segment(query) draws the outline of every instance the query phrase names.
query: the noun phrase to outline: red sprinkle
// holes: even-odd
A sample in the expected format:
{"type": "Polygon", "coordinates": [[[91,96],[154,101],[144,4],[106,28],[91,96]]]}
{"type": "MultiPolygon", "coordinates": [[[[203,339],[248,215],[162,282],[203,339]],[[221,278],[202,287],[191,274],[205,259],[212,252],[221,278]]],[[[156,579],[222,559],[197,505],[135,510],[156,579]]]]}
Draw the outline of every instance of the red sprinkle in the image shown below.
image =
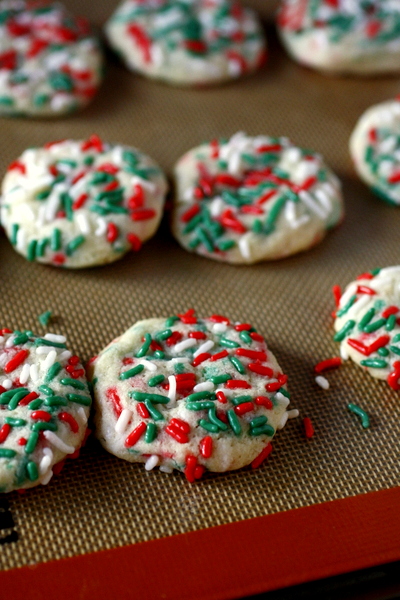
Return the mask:
{"type": "Polygon", "coordinates": [[[371,288],[370,287],[361,285],[357,287],[356,293],[359,294],[375,295],[376,293],[376,291],[375,291],[371,288]]]}
{"type": "Polygon", "coordinates": [[[150,418],[150,414],[145,404],[140,402],[141,403],[137,403],[137,412],[141,417],[146,419],[149,418],[150,418]]]}
{"type": "Polygon", "coordinates": [[[22,163],[18,161],[15,161],[11,163],[8,168],[8,171],[13,170],[17,170],[22,174],[26,174],[26,166],[22,163]]]}
{"type": "Polygon", "coordinates": [[[121,401],[116,388],[110,388],[106,391],[106,395],[108,399],[112,402],[114,412],[117,418],[119,417],[122,411],[122,408],[121,401]]]}
{"type": "Polygon", "coordinates": [[[48,422],[51,420],[51,414],[45,411],[40,410],[36,410],[31,413],[30,417],[34,420],[38,420],[48,422]]]}
{"type": "Polygon", "coordinates": [[[169,425],[179,429],[184,433],[188,434],[191,430],[191,429],[190,425],[185,421],[181,419],[177,418],[172,418],[169,424],[169,425]]]}
{"type": "Polygon", "coordinates": [[[368,346],[366,346],[360,341],[355,339],[349,338],[347,341],[348,344],[359,352],[366,356],[368,356],[377,350],[381,347],[385,346],[390,340],[390,336],[386,335],[381,336],[368,346]]]}
{"type": "Polygon", "coordinates": [[[111,243],[115,242],[118,237],[119,232],[117,227],[114,223],[110,222],[107,225],[107,240],[110,244],[111,243]]]}
{"type": "Polygon", "coordinates": [[[212,455],[213,445],[213,441],[211,437],[212,436],[207,436],[203,438],[202,438],[199,443],[199,449],[200,453],[204,458],[208,458],[212,455]]]}
{"type": "Polygon", "coordinates": [[[338,285],[334,285],[332,288],[333,298],[334,296],[335,306],[338,307],[339,305],[340,299],[342,295],[341,287],[338,285]]]}
{"type": "Polygon", "coordinates": [[[254,406],[252,402],[248,401],[250,402],[245,402],[235,407],[234,408],[234,412],[238,415],[240,416],[254,410],[254,406]]]}
{"type": "Polygon", "coordinates": [[[279,381],[275,382],[269,383],[265,385],[265,389],[269,392],[275,392],[279,390],[282,385],[282,384],[279,381]]]}
{"type": "Polygon", "coordinates": [[[366,279],[370,280],[374,278],[374,276],[370,273],[367,272],[363,273],[356,278],[356,280],[361,280],[366,279]]]}
{"type": "Polygon", "coordinates": [[[144,193],[143,188],[139,184],[135,184],[133,188],[134,193],[128,200],[128,205],[129,209],[134,210],[143,206],[144,202],[144,193]]]}
{"type": "Polygon", "coordinates": [[[68,363],[75,366],[80,363],[80,358],[78,356],[74,355],[69,358],[68,363]]]}
{"type": "Polygon", "coordinates": [[[130,215],[133,221],[139,221],[148,220],[154,218],[156,214],[155,210],[151,209],[138,209],[130,215]]]}
{"type": "Polygon", "coordinates": [[[1,427],[0,432],[0,443],[3,443],[7,438],[11,430],[11,426],[7,424],[5,424],[1,427]]]}
{"type": "Polygon", "coordinates": [[[17,440],[18,445],[22,446],[26,445],[27,441],[27,439],[23,437],[22,437],[17,440]]]}
{"type": "Polygon", "coordinates": [[[172,333],[172,335],[166,340],[166,344],[169,346],[172,346],[179,342],[182,338],[183,336],[181,332],[176,331],[172,333]]]}
{"type": "Polygon", "coordinates": [[[127,235],[127,240],[130,245],[132,250],[136,252],[140,250],[142,245],[141,240],[135,234],[131,233],[130,233],[128,234],[127,235]]]}
{"type": "Polygon", "coordinates": [[[252,332],[249,334],[251,338],[255,341],[259,342],[263,342],[264,340],[263,336],[255,332],[252,332]]]}
{"type": "Polygon", "coordinates": [[[227,325],[231,324],[230,323],[230,320],[226,317],[222,315],[214,314],[210,316],[209,319],[210,320],[217,323],[224,323],[227,325]]]}
{"type": "Polygon", "coordinates": [[[272,452],[273,448],[271,443],[268,443],[267,445],[256,458],[252,461],[251,466],[254,469],[258,468],[270,454],[272,452]]]}
{"type": "Polygon", "coordinates": [[[332,357],[334,358],[327,359],[318,363],[314,368],[314,373],[319,373],[336,368],[338,368],[342,363],[342,359],[339,357],[332,357]]]}
{"type": "Polygon", "coordinates": [[[236,389],[240,388],[241,389],[246,389],[251,388],[251,386],[247,381],[243,380],[237,380],[229,379],[225,384],[226,387],[230,389],[236,389]]]}
{"type": "Polygon", "coordinates": [[[305,417],[303,420],[304,431],[305,433],[306,438],[311,438],[314,434],[314,428],[312,424],[311,420],[309,417],[305,417]]]}
{"type": "Polygon", "coordinates": [[[183,431],[176,427],[171,427],[173,426],[169,425],[164,429],[166,433],[177,441],[182,444],[188,443],[188,438],[187,434],[183,432],[183,431]]]}
{"type": "Polygon", "coordinates": [[[19,401],[18,405],[21,406],[25,406],[29,404],[32,401],[38,398],[40,396],[35,392],[30,392],[30,393],[19,401]]]}
{"type": "Polygon", "coordinates": [[[29,351],[27,350],[20,350],[4,367],[4,372],[8,374],[10,373],[19,367],[25,360],[29,355],[29,351]]]}
{"type": "Polygon", "coordinates": [[[197,464],[197,459],[195,456],[189,455],[186,459],[186,466],[184,470],[185,475],[187,479],[192,484],[195,480],[195,471],[197,464]]]}
{"type": "Polygon", "coordinates": [[[196,367],[203,362],[209,359],[211,359],[212,361],[211,354],[207,352],[203,353],[202,353],[195,358],[193,359],[192,364],[193,367],[196,367]]]}
{"type": "Polygon", "coordinates": [[[75,419],[70,413],[66,412],[62,412],[58,414],[58,416],[59,420],[63,422],[68,424],[70,428],[73,433],[78,433],[79,429],[79,425],[75,419]]]}
{"type": "Polygon", "coordinates": [[[393,364],[394,370],[389,375],[388,374],[387,381],[389,385],[393,390],[398,391],[400,388],[400,361],[395,361],[393,364]]]}
{"type": "Polygon", "coordinates": [[[128,436],[125,441],[125,447],[129,448],[130,447],[134,446],[139,440],[144,433],[147,427],[145,422],[140,422],[137,426],[128,436]]]}
{"type": "Polygon", "coordinates": [[[268,397],[264,396],[259,396],[255,398],[255,404],[259,406],[263,406],[269,410],[272,410],[273,408],[273,404],[271,400],[268,397]]]}
{"type": "Polygon", "coordinates": [[[197,204],[195,204],[187,210],[182,214],[180,218],[181,222],[187,223],[188,222],[200,212],[200,206],[197,204]]]}
{"type": "Polygon", "coordinates": [[[235,330],[240,332],[241,331],[247,331],[251,329],[252,327],[251,325],[246,323],[241,323],[243,324],[238,324],[234,326],[235,330]]]}
{"type": "Polygon", "coordinates": [[[191,331],[193,332],[189,332],[189,338],[198,339],[204,339],[207,337],[205,333],[201,331],[191,331]]]}
{"type": "Polygon", "coordinates": [[[228,352],[225,348],[224,350],[211,356],[210,361],[213,362],[221,359],[227,357],[229,353],[228,352]]]}
{"type": "Polygon", "coordinates": [[[151,45],[152,47],[151,39],[148,37],[146,32],[143,28],[136,24],[131,24],[127,26],[127,31],[130,36],[132,36],[142,54],[143,61],[148,64],[152,62],[151,51],[151,45]]]}
{"type": "Polygon", "coordinates": [[[382,312],[382,316],[383,318],[387,318],[392,315],[398,313],[400,309],[396,306],[389,306],[382,312]]]}
{"type": "Polygon", "coordinates": [[[249,358],[253,360],[257,360],[264,361],[267,359],[266,353],[262,351],[248,350],[250,349],[241,348],[237,348],[235,352],[235,354],[239,356],[243,356],[249,358]]]}
{"type": "Polygon", "coordinates": [[[273,377],[273,371],[270,367],[264,366],[258,363],[252,363],[248,365],[249,370],[263,376],[272,377],[273,377]]]}
{"type": "Polygon", "coordinates": [[[219,390],[216,394],[218,401],[222,403],[227,403],[227,400],[225,395],[224,392],[220,391],[219,390]]]}
{"type": "Polygon", "coordinates": [[[100,137],[95,134],[93,134],[87,139],[89,140],[84,141],[81,146],[81,150],[84,151],[91,149],[95,149],[98,153],[103,151],[103,143],[100,137]]]}

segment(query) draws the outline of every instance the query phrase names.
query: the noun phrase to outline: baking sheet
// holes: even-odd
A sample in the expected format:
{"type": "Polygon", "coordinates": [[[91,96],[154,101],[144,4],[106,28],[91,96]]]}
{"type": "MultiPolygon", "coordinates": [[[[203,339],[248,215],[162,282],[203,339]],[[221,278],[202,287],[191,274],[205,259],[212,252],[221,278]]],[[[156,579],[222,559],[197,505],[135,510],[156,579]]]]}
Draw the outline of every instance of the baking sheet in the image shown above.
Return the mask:
{"type": "MultiPolygon", "coordinates": [[[[347,213],[344,223],[319,246],[306,253],[280,261],[242,267],[224,265],[184,252],[171,237],[166,219],[157,235],[137,253],[109,266],[75,272],[30,263],[15,253],[3,234],[0,239],[1,327],[41,329],[36,316],[49,309],[58,317],[51,330],[67,334],[71,348],[86,360],[138,319],[165,316],[194,307],[201,316],[216,312],[251,323],[263,334],[288,376],[293,406],[312,419],[317,435],[307,442],[301,433],[301,420],[292,421],[275,437],[273,453],[261,469],[207,476],[200,482],[190,486],[181,474],[146,473],[142,465],[128,464],[106,453],[91,437],[78,460],[68,461],[62,473],[47,486],[1,497],[0,508],[0,566],[6,569],[164,537],[400,485],[399,457],[400,411],[397,394],[384,383],[371,379],[352,363],[328,375],[332,387],[326,392],[315,385],[311,369],[320,360],[338,354],[338,346],[332,342],[331,288],[334,283],[344,285],[365,270],[398,263],[400,211],[377,200],[355,176],[347,151],[348,138],[359,115],[370,105],[398,94],[399,78],[344,79],[324,76],[300,67],[286,57],[267,22],[271,59],[261,71],[246,79],[216,89],[194,90],[177,89],[131,74],[111,56],[104,86],[92,105],[80,114],[57,121],[1,120],[0,170],[4,170],[26,147],[65,137],[81,139],[94,132],[111,141],[134,145],[153,156],[169,175],[180,154],[205,140],[243,130],[250,134],[286,135],[300,145],[320,151],[343,181],[347,213]],[[356,417],[345,409],[349,401],[360,404],[371,416],[371,429],[363,430],[356,417]]],[[[65,3],[100,26],[118,2],[71,1],[65,3]]],[[[275,3],[254,0],[248,3],[270,19],[275,3]]]]}

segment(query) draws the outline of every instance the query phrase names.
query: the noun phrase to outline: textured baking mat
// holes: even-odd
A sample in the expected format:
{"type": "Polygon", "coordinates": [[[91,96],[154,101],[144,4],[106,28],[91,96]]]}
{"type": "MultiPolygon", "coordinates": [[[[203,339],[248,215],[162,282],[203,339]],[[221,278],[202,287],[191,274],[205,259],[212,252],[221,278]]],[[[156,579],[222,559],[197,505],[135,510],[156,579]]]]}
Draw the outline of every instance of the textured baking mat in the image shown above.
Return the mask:
{"type": "MultiPolygon", "coordinates": [[[[285,260],[248,267],[233,267],[185,253],[170,236],[167,222],[141,252],[105,267],[75,272],[30,263],[15,253],[3,235],[0,239],[1,326],[41,330],[36,316],[49,309],[57,316],[53,330],[67,334],[72,348],[86,360],[138,319],[169,315],[193,307],[203,316],[213,312],[226,313],[230,318],[251,322],[265,336],[289,378],[293,406],[312,419],[316,433],[311,441],[303,438],[300,420],[293,420],[275,437],[273,453],[262,468],[219,475],[206,475],[202,481],[191,486],[181,474],[146,473],[142,465],[129,464],[106,453],[91,437],[78,460],[68,461],[62,473],[46,487],[37,487],[23,494],[13,493],[0,499],[0,565],[6,569],[182,533],[395,486],[400,484],[399,448],[400,430],[400,408],[398,395],[351,364],[329,374],[331,389],[324,391],[313,382],[312,365],[339,352],[332,340],[331,288],[334,283],[344,285],[363,270],[399,263],[400,212],[375,199],[354,176],[347,150],[348,138],[358,116],[371,104],[394,96],[399,90],[397,78],[353,80],[326,77],[299,67],[286,57],[269,26],[270,62],[257,74],[234,84],[208,90],[180,90],[133,76],[110,57],[105,84],[94,104],[81,114],[59,121],[1,120],[0,172],[27,147],[66,137],[82,138],[96,132],[108,140],[135,145],[154,156],[169,174],[176,158],[201,141],[243,130],[251,134],[287,135],[299,144],[321,152],[343,181],[347,210],[346,221],[319,246],[306,253],[285,260]],[[371,416],[371,429],[363,430],[357,418],[346,410],[349,400],[362,406],[371,416]]],[[[111,13],[117,2],[75,1],[68,4],[99,24],[111,13]]],[[[274,4],[255,0],[251,4],[268,18],[274,4]]]]}

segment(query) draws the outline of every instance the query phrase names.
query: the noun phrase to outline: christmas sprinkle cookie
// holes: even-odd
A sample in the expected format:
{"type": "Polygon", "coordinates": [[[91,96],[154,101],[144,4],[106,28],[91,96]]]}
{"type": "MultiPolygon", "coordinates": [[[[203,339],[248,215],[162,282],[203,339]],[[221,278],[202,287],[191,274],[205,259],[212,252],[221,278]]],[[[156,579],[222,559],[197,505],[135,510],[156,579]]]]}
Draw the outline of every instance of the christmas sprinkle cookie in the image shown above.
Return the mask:
{"type": "Polygon", "coordinates": [[[177,2],[169,0],[127,0],[121,4],[106,25],[105,32],[111,46],[118,52],[129,68],[153,78],[160,79],[172,84],[187,85],[217,84],[224,81],[237,78],[254,70],[262,64],[266,56],[266,41],[259,21],[254,12],[241,6],[238,1],[220,0],[181,0],[177,2]]]}
{"type": "Polygon", "coordinates": [[[394,205],[400,205],[400,98],[372,106],[362,115],[355,128],[350,139],[350,151],[356,170],[363,181],[368,184],[380,198],[394,205]]]}
{"type": "Polygon", "coordinates": [[[132,462],[144,462],[148,471],[158,465],[164,472],[183,471],[189,481],[200,478],[205,470],[221,472],[240,468],[253,462],[256,467],[270,451],[269,443],[277,428],[282,428],[289,417],[298,415],[298,411],[287,411],[290,396],[286,389],[287,379],[262,337],[250,324],[232,322],[222,315],[213,315],[205,319],[198,319],[192,310],[165,319],[151,319],[139,322],[110,344],[92,362],[89,373],[92,377],[96,407],[96,435],[107,450],[119,457],[132,462]]]}
{"type": "Polygon", "coordinates": [[[37,116],[42,117],[57,116],[72,112],[83,107],[89,103],[95,94],[102,78],[102,56],[99,42],[94,36],[89,25],[85,19],[73,17],[59,2],[12,0],[0,1],[0,114],[16,116],[37,116]]]}
{"type": "Polygon", "coordinates": [[[215,140],[192,149],[181,158],[175,167],[176,195],[172,221],[172,232],[184,249],[215,259],[232,263],[249,263],[280,258],[305,250],[322,240],[327,230],[335,226],[343,218],[343,205],[340,182],[318,154],[296,147],[286,138],[275,138],[264,136],[251,137],[239,133],[226,140],[215,140]]]}
{"type": "Polygon", "coordinates": [[[292,57],[304,65],[330,73],[338,73],[360,75],[381,74],[400,71],[400,3],[395,0],[283,0],[278,17],[278,28],[283,42],[292,57]]]}
{"type": "Polygon", "coordinates": [[[84,141],[65,140],[46,144],[43,148],[32,148],[25,151],[20,158],[11,164],[3,181],[1,215],[2,223],[14,248],[29,260],[72,268],[88,267],[112,262],[120,258],[129,250],[139,250],[142,243],[154,234],[160,222],[167,186],[166,180],[161,170],[151,158],[134,148],[109,144],[94,135],[84,141]]]}
{"type": "Polygon", "coordinates": [[[12,331],[8,329],[1,329],[0,337],[0,492],[7,492],[17,489],[29,488],[39,484],[47,484],[51,479],[54,466],[66,457],[75,455],[85,439],[91,402],[91,398],[84,371],[79,358],[67,350],[65,336],[48,333],[43,337],[38,337],[30,331],[12,331]]]}
{"type": "Polygon", "coordinates": [[[365,369],[374,377],[386,380],[391,387],[396,390],[400,389],[400,265],[364,273],[355,281],[349,284],[344,293],[339,297],[334,326],[336,331],[334,340],[341,343],[341,354],[343,359],[351,358],[365,369]]]}

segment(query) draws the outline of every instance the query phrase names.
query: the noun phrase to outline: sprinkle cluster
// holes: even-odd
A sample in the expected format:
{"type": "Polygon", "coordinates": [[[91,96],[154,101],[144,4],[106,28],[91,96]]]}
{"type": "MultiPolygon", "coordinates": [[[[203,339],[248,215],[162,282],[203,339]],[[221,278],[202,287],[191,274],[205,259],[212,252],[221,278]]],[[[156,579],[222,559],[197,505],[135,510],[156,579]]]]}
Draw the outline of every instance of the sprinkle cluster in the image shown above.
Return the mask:
{"type": "Polygon", "coordinates": [[[117,259],[130,249],[139,250],[143,240],[153,233],[159,221],[167,183],[159,168],[149,158],[133,148],[112,145],[104,142],[96,135],[92,135],[89,139],[81,142],[66,140],[48,143],[43,149],[29,149],[16,161],[11,164],[3,185],[2,221],[13,245],[31,261],[49,262],[58,266],[88,266],[117,259]]]}
{"type": "Polygon", "coordinates": [[[341,297],[337,308],[335,325],[336,333],[333,340],[340,342],[342,357],[346,359],[350,356],[362,366],[367,368],[373,376],[386,380],[394,390],[400,390],[400,299],[399,295],[400,273],[400,267],[391,267],[364,273],[359,276],[356,282],[351,283],[341,297]]]}
{"type": "Polygon", "coordinates": [[[360,43],[361,47],[373,45],[379,46],[388,44],[393,41],[398,40],[400,33],[400,5],[390,0],[284,0],[278,18],[278,23],[283,30],[300,35],[311,30],[325,31],[330,43],[337,44],[355,31],[361,35],[360,43]]]}
{"type": "MultiPolygon", "coordinates": [[[[197,319],[193,308],[185,313],[172,316],[164,322],[156,321],[161,328],[143,333],[141,344],[119,359],[118,380],[116,385],[105,389],[106,402],[110,403],[116,420],[115,431],[123,436],[124,447],[137,455],[151,458],[152,468],[160,463],[164,470],[175,468],[184,472],[189,481],[199,478],[207,466],[212,470],[227,470],[211,463],[227,437],[263,440],[260,446],[245,464],[250,463],[274,434],[276,426],[282,428],[290,416],[297,416],[298,412],[285,410],[289,402],[289,394],[286,389],[287,376],[283,374],[267,347],[263,338],[249,323],[231,323],[226,316],[212,315],[206,319],[197,319]],[[171,440],[175,443],[171,452],[171,440]]],[[[98,384],[103,385],[99,357],[94,360],[94,393],[98,395],[98,384]]],[[[110,350],[106,349],[100,356],[105,358],[110,350]]],[[[108,366],[104,371],[109,379],[110,374],[108,366]]]]}
{"type": "MultiPolygon", "coordinates": [[[[227,77],[237,77],[261,64],[266,56],[263,35],[260,25],[251,11],[242,8],[238,1],[216,0],[154,0],[150,2],[141,0],[128,0],[119,7],[109,22],[106,29],[113,44],[118,46],[122,42],[120,32],[117,37],[113,32],[119,30],[118,26],[123,25],[125,34],[139,51],[140,64],[133,65],[155,75],[157,70],[172,79],[183,79],[178,83],[190,82],[195,79],[207,81],[227,77]],[[211,60],[217,56],[220,62],[211,60]]],[[[127,60],[133,60],[126,48],[127,60]]]]}
{"type": "Polygon", "coordinates": [[[321,230],[334,226],[341,217],[340,183],[324,163],[321,156],[311,151],[298,148],[287,139],[262,136],[251,138],[242,133],[238,133],[228,140],[215,140],[188,153],[179,161],[176,170],[177,178],[185,181],[178,193],[179,221],[179,230],[188,249],[197,250],[219,257],[237,248],[244,260],[251,258],[251,243],[257,244],[264,238],[272,235],[279,227],[278,222],[283,219],[289,231],[296,232],[307,225],[311,219],[321,220],[321,230]],[[193,171],[194,185],[190,186],[185,173],[189,166],[193,171]]]}
{"type": "Polygon", "coordinates": [[[8,0],[0,4],[0,114],[40,114],[44,115],[59,114],[72,111],[89,102],[95,94],[102,77],[102,59],[98,41],[94,38],[89,25],[85,19],[72,17],[59,2],[28,2],[17,0],[8,0]]]}
{"type": "Polygon", "coordinates": [[[0,477],[0,491],[5,492],[41,483],[46,484],[53,474],[52,467],[67,454],[73,456],[82,443],[85,434],[91,399],[83,368],[78,357],[66,349],[66,337],[49,333],[40,338],[29,331],[12,331],[8,329],[0,329],[0,459],[2,466],[0,477]]]}

